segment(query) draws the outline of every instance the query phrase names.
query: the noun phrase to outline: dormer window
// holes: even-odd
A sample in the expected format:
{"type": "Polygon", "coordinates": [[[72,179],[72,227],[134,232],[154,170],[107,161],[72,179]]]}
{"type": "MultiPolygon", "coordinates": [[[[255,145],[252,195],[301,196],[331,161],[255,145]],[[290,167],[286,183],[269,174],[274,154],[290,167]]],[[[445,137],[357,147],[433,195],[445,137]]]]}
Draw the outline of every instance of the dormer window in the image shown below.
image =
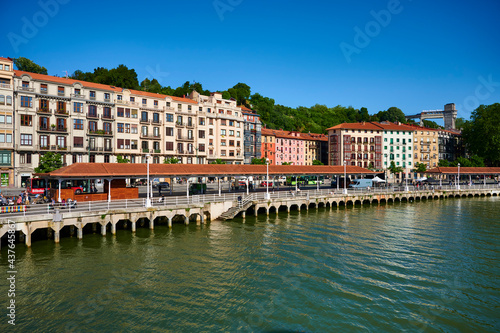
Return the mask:
{"type": "Polygon", "coordinates": [[[123,97],[121,96],[123,95],[117,95],[117,100],[121,101],[123,97]]]}
{"type": "Polygon", "coordinates": [[[80,95],[81,93],[81,89],[75,89],[74,92],[75,90],[75,95],[80,95]]]}
{"type": "Polygon", "coordinates": [[[147,100],[146,99],[142,99],[142,104],[145,105],[147,104],[147,100]]]}
{"type": "Polygon", "coordinates": [[[29,82],[26,81],[22,81],[22,87],[24,88],[28,88],[29,86],[29,82]]]}
{"type": "Polygon", "coordinates": [[[135,102],[135,97],[130,97],[130,102],[135,102]]]}

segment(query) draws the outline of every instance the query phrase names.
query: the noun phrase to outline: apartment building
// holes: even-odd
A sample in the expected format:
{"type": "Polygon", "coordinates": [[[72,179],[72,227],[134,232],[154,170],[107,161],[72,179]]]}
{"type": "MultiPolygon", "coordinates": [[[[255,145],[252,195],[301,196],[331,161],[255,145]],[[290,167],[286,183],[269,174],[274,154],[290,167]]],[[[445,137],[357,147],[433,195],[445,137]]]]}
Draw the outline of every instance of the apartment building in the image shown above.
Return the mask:
{"type": "Polygon", "coordinates": [[[262,154],[261,153],[261,125],[260,116],[250,109],[242,105],[240,107],[244,117],[244,164],[251,164],[252,159],[256,158],[260,159],[262,154]]]}
{"type": "Polygon", "coordinates": [[[15,173],[21,171],[14,168],[14,126],[15,124],[14,119],[13,86],[14,82],[13,59],[0,57],[0,184],[2,187],[14,185],[15,173]]]}
{"type": "Polygon", "coordinates": [[[261,156],[269,160],[270,165],[276,165],[276,150],[275,146],[276,142],[276,137],[273,131],[273,130],[268,129],[263,127],[261,131],[262,139],[261,152],[261,156]]]}
{"type": "Polygon", "coordinates": [[[413,168],[412,148],[413,140],[413,129],[400,123],[381,122],[375,124],[383,129],[383,168],[386,169],[390,167],[393,161],[396,167],[401,167],[405,170],[413,168]]]}
{"type": "Polygon", "coordinates": [[[456,130],[447,130],[439,129],[438,134],[439,160],[453,161],[459,156],[463,155],[461,132],[456,130]]]}
{"type": "MultiPolygon", "coordinates": [[[[0,109],[0,149],[2,158],[0,168],[3,179],[11,185],[19,186],[32,176],[34,169],[39,163],[40,156],[49,151],[61,153],[65,165],[79,162],[114,163],[119,155],[135,163],[145,163],[149,154],[152,163],[163,163],[164,159],[174,157],[187,164],[204,164],[219,158],[229,163],[240,164],[244,163],[243,142],[246,118],[234,100],[224,100],[219,92],[204,97],[193,91],[191,98],[170,96],[39,74],[12,70],[12,60],[1,58],[0,81],[0,109]],[[16,151],[9,161],[7,151],[16,151]]],[[[258,117],[252,120],[254,125],[260,124],[258,117]]],[[[257,132],[261,126],[255,126],[257,132]]],[[[261,136],[255,132],[256,138],[261,136]]]]}
{"type": "Polygon", "coordinates": [[[429,128],[413,125],[408,125],[413,131],[413,161],[415,166],[418,163],[422,163],[426,165],[428,169],[433,168],[438,166],[439,160],[439,130],[435,129],[429,128]]]}
{"type": "Polygon", "coordinates": [[[328,138],[325,134],[308,133],[300,133],[300,135],[305,141],[305,160],[304,165],[312,165],[315,160],[321,161],[326,166],[328,163],[328,138]]]}
{"type": "Polygon", "coordinates": [[[382,150],[382,146],[384,129],[376,123],[370,122],[364,122],[360,123],[344,123],[327,129],[328,133],[329,153],[329,165],[344,165],[344,160],[347,165],[379,169],[383,169],[382,150]]]}
{"type": "Polygon", "coordinates": [[[245,118],[241,109],[237,105],[236,100],[232,100],[223,99],[221,93],[217,92],[213,93],[209,96],[202,95],[195,91],[190,94],[189,98],[198,104],[199,111],[204,114],[203,118],[205,124],[203,128],[207,128],[208,132],[208,154],[207,158],[209,163],[219,159],[229,164],[243,164],[244,160],[243,147],[244,149],[243,140],[245,118]]]}

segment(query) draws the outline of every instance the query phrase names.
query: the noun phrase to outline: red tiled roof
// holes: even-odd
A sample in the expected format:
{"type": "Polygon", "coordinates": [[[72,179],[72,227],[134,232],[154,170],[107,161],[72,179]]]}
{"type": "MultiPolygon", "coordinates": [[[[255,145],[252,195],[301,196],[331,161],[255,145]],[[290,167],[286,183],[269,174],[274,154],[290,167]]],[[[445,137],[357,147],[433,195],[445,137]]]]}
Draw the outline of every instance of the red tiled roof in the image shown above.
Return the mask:
{"type": "MultiPolygon", "coordinates": [[[[150,177],[193,176],[230,176],[253,175],[265,175],[267,171],[266,165],[248,165],[192,164],[150,164],[150,177]]],[[[147,174],[147,164],[115,163],[76,163],[51,172],[47,174],[51,178],[80,178],[84,177],[103,178],[109,177],[118,178],[145,178],[147,174]]],[[[317,166],[269,165],[269,174],[274,175],[285,175],[289,174],[302,175],[308,175],[316,174],[320,175],[339,174],[344,174],[344,166],[317,166]]],[[[348,174],[371,174],[375,172],[356,166],[347,166],[346,170],[348,174]]]]}
{"type": "Polygon", "coordinates": [[[310,133],[303,133],[294,131],[274,130],[276,129],[261,128],[261,136],[274,136],[278,138],[282,138],[299,140],[316,141],[328,141],[328,137],[324,134],[310,133]]]}
{"type": "Polygon", "coordinates": [[[382,130],[382,128],[377,124],[379,123],[371,122],[359,122],[357,123],[343,123],[332,127],[327,129],[327,130],[338,129],[350,129],[369,130],[382,130]]]}
{"type": "Polygon", "coordinates": [[[120,92],[122,91],[122,88],[115,87],[113,86],[96,83],[71,79],[52,76],[41,74],[34,73],[15,70],[15,76],[19,77],[25,74],[36,80],[51,82],[67,85],[72,85],[75,83],[79,83],[83,86],[88,88],[92,88],[111,91],[120,92]]]}
{"type": "Polygon", "coordinates": [[[242,111],[247,111],[253,113],[254,111],[243,105],[238,106],[240,107],[242,111]]]}
{"type": "Polygon", "coordinates": [[[6,57],[8,58],[3,57],[0,57],[0,60],[4,61],[8,61],[12,62],[13,60],[13,59],[6,57]]]}
{"type": "MultiPolygon", "coordinates": [[[[460,174],[483,175],[500,175],[500,167],[460,167],[460,174]]],[[[458,174],[458,167],[438,167],[426,171],[426,173],[431,174],[451,174],[455,175],[458,174]]]]}

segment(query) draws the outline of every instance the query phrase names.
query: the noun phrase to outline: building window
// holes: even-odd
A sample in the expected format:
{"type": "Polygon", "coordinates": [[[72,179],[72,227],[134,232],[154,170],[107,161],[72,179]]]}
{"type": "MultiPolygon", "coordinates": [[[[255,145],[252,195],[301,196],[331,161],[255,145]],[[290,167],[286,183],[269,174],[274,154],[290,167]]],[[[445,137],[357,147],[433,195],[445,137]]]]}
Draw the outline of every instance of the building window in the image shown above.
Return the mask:
{"type": "Polygon", "coordinates": [[[173,151],[174,149],[174,143],[172,142],[166,142],[166,150],[169,151],[173,151]]]}
{"type": "Polygon", "coordinates": [[[125,124],[125,133],[130,133],[131,132],[130,128],[130,124],[125,124]]]}
{"type": "Polygon", "coordinates": [[[20,144],[23,146],[32,146],[32,135],[30,134],[21,134],[20,137],[20,144]]]}
{"type": "Polygon", "coordinates": [[[78,113],[82,113],[83,111],[83,103],[80,103],[74,102],[74,112],[78,113]]]}
{"type": "Polygon", "coordinates": [[[76,148],[83,148],[84,138],[82,137],[74,137],[73,139],[74,141],[73,146],[76,148]]]}
{"type": "Polygon", "coordinates": [[[74,119],[74,129],[84,130],[83,129],[83,120],[81,119],[74,119]]]}
{"type": "Polygon", "coordinates": [[[21,126],[27,126],[31,127],[32,125],[32,116],[30,115],[21,115],[21,126]]]}
{"type": "Polygon", "coordinates": [[[124,108],[117,108],[117,117],[124,117],[124,108]]]}
{"type": "Polygon", "coordinates": [[[137,134],[138,132],[138,125],[132,124],[131,131],[132,134],[137,134]]]}
{"type": "Polygon", "coordinates": [[[30,107],[34,106],[32,104],[32,97],[25,96],[21,96],[21,107],[30,107]]]}
{"type": "Polygon", "coordinates": [[[169,136],[173,136],[174,134],[174,128],[172,127],[166,127],[166,134],[164,135],[169,136]]]}
{"type": "Polygon", "coordinates": [[[64,87],[60,86],[58,88],[58,95],[64,95],[65,91],[64,87]]]}
{"type": "Polygon", "coordinates": [[[203,130],[199,130],[199,133],[198,137],[201,138],[205,138],[205,131],[203,130]]]}
{"type": "Polygon", "coordinates": [[[94,91],[90,91],[89,93],[90,99],[91,99],[95,100],[96,98],[96,92],[94,91]]]}
{"type": "Polygon", "coordinates": [[[166,116],[166,122],[174,122],[174,115],[172,114],[167,113],[166,116]]]}

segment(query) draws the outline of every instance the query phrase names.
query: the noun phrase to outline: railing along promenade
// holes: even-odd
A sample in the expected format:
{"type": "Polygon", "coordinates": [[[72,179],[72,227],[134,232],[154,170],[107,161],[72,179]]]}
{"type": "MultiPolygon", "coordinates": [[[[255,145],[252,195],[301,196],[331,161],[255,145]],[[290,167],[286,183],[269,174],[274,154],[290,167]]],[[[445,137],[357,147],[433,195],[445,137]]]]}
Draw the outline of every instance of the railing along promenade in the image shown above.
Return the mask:
{"type": "Polygon", "coordinates": [[[500,185],[465,185],[452,185],[417,187],[412,186],[390,187],[381,187],[358,189],[331,188],[299,190],[287,187],[269,189],[269,199],[265,191],[251,192],[239,192],[185,196],[170,196],[151,198],[151,207],[146,207],[146,199],[77,202],[75,206],[71,204],[33,204],[22,207],[21,211],[0,213],[0,237],[4,235],[13,223],[16,230],[26,235],[26,245],[31,246],[30,235],[36,229],[46,228],[54,230],[54,241],[59,242],[59,230],[66,226],[71,226],[78,229],[78,238],[83,236],[83,227],[88,224],[101,224],[101,234],[106,235],[106,229],[111,225],[111,232],[115,234],[118,221],[130,221],[132,231],[135,232],[136,222],[148,220],[150,229],[154,228],[155,218],[165,219],[171,228],[173,219],[177,216],[184,219],[185,225],[194,218],[199,223],[209,220],[219,219],[231,219],[239,214],[244,218],[249,208],[256,215],[263,211],[268,214],[273,211],[297,209],[297,210],[322,207],[345,206],[359,204],[375,204],[461,197],[482,196],[498,196],[500,192],[500,185]]]}

